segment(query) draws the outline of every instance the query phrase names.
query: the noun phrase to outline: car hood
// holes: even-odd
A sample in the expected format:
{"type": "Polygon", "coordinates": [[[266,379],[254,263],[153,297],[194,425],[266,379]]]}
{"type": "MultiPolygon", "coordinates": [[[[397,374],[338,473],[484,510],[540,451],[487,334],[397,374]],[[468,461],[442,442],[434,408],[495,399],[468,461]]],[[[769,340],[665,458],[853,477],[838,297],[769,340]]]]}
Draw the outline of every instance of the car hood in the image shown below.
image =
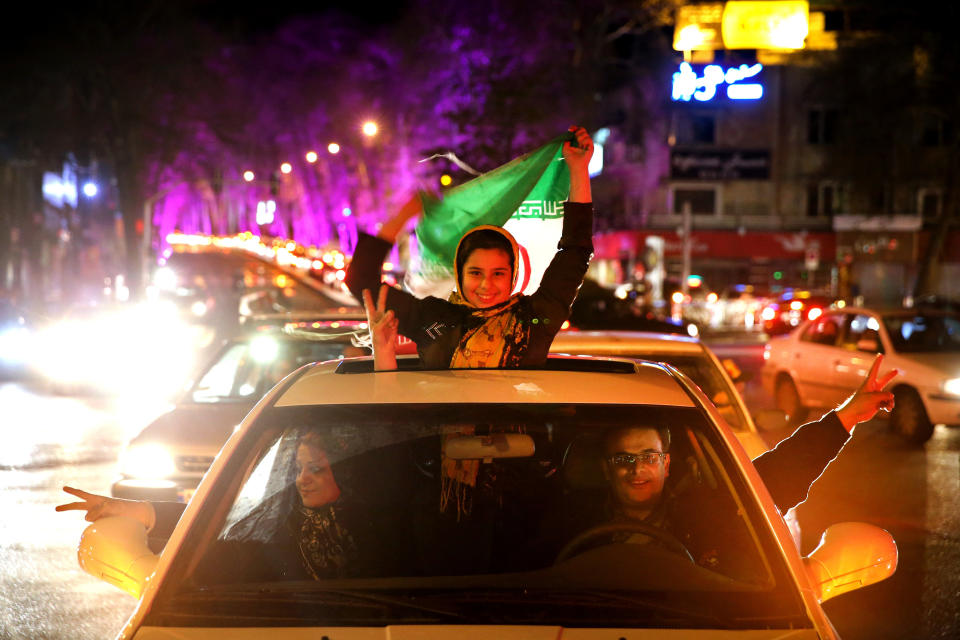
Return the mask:
{"type": "MultiPolygon", "coordinates": [[[[496,626],[479,625],[459,626],[437,625],[397,625],[386,627],[350,627],[350,637],[359,640],[403,639],[429,640],[456,637],[462,640],[478,640],[494,637],[506,640],[552,640],[567,638],[579,640],[605,639],[612,635],[610,629],[568,628],[552,626],[496,626]]],[[[186,628],[168,629],[160,627],[143,627],[137,633],[136,640],[179,640],[260,637],[253,634],[240,636],[238,628],[186,628]]],[[[645,638],[661,638],[665,640],[682,637],[688,639],[717,640],[734,637],[735,632],[726,630],[650,629],[637,629],[645,638]]],[[[752,629],[741,634],[754,640],[815,640],[820,637],[814,629],[752,629]]],[[[306,627],[299,628],[269,628],[269,635],[275,639],[304,640],[317,637],[318,629],[306,627]]],[[[629,634],[617,631],[617,637],[629,634]]],[[[255,633],[262,633],[264,629],[256,629],[255,633]]]]}
{"type": "Polygon", "coordinates": [[[905,366],[914,363],[949,376],[960,376],[960,353],[898,353],[898,358],[905,366]]]}
{"type": "Polygon", "coordinates": [[[149,425],[134,439],[133,443],[157,442],[169,447],[180,447],[194,449],[211,449],[214,453],[219,450],[236,427],[253,406],[254,403],[225,403],[221,404],[184,404],[159,417],[149,425]]]}

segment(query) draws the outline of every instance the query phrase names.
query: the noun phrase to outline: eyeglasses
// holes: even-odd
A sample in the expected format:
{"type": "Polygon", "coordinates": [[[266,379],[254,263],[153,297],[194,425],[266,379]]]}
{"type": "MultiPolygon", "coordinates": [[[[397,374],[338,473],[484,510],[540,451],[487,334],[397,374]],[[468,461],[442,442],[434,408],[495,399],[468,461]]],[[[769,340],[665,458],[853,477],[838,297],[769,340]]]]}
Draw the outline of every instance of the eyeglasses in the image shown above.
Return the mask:
{"type": "Polygon", "coordinates": [[[636,454],[623,452],[616,453],[608,457],[609,462],[613,467],[629,469],[634,468],[637,462],[647,465],[653,465],[663,460],[667,454],[663,452],[651,451],[636,454]]]}

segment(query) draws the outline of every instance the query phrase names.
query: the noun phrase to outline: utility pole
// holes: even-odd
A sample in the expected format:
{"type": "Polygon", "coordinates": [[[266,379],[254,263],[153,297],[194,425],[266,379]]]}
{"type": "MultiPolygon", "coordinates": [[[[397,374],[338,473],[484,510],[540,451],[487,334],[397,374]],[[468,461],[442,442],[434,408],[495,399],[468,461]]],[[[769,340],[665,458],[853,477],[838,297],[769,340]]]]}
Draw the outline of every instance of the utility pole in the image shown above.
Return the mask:
{"type": "Polygon", "coordinates": [[[691,238],[692,216],[692,209],[689,200],[682,203],[682,218],[683,222],[682,233],[682,260],[681,291],[686,296],[689,292],[688,280],[691,273],[691,248],[692,242],[691,238]]]}

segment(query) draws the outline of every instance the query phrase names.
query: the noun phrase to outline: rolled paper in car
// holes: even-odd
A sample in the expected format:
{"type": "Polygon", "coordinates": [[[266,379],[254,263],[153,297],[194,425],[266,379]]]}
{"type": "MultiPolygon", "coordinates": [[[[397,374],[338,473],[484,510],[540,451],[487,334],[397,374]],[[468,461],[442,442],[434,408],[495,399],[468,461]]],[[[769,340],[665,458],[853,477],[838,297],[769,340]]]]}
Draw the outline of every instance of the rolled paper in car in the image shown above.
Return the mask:
{"type": "Polygon", "coordinates": [[[142,523],[132,518],[121,516],[113,516],[99,519],[87,527],[82,534],[78,550],[78,559],[81,566],[86,572],[134,596],[139,598],[148,579],[153,573],[159,557],[151,552],[147,543],[146,529],[142,523]]]}
{"type": "Polygon", "coordinates": [[[482,436],[465,436],[453,437],[447,440],[444,445],[444,456],[450,459],[484,459],[530,457],[535,453],[535,445],[532,437],[526,434],[501,433],[482,436]]]}

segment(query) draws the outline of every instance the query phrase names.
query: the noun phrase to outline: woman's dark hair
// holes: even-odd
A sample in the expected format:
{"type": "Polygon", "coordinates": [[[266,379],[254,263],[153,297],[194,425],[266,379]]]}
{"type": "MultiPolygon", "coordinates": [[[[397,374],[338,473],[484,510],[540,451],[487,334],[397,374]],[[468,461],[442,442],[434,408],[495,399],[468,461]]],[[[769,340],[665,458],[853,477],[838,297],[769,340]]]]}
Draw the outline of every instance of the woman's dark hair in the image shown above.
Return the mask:
{"type": "Polygon", "coordinates": [[[508,257],[512,273],[516,270],[514,251],[510,241],[502,234],[491,229],[480,229],[467,233],[461,241],[455,258],[458,281],[458,287],[462,287],[462,281],[464,265],[471,254],[478,249],[498,249],[504,251],[508,257]]]}

